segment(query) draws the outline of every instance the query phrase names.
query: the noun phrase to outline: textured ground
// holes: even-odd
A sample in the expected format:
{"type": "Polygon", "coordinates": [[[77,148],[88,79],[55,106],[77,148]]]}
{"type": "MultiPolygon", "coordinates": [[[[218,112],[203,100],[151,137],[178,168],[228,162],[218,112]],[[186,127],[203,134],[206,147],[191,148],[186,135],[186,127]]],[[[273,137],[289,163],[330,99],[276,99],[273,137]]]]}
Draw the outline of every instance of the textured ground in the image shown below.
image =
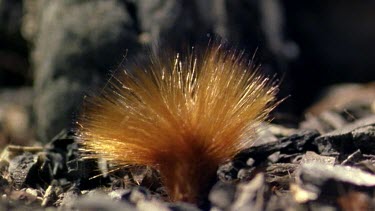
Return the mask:
{"type": "MultiPolygon", "coordinates": [[[[367,210],[375,208],[375,197],[374,193],[375,183],[375,116],[374,103],[355,103],[351,102],[338,109],[321,110],[320,114],[308,116],[296,126],[284,118],[275,118],[274,123],[261,129],[260,136],[253,146],[239,154],[232,160],[219,167],[215,184],[209,192],[208,198],[197,205],[182,203],[169,203],[164,200],[165,194],[158,178],[158,173],[146,167],[132,167],[108,174],[108,163],[102,160],[98,161],[83,160],[79,158],[78,147],[71,132],[63,131],[44,147],[24,147],[9,145],[3,150],[1,161],[0,191],[2,195],[1,206],[5,209],[21,209],[33,207],[42,210],[46,208],[92,210],[96,209],[113,210],[192,210],[318,210],[326,209],[331,210],[367,210]]],[[[326,103],[322,99],[321,104],[326,103]]]]}

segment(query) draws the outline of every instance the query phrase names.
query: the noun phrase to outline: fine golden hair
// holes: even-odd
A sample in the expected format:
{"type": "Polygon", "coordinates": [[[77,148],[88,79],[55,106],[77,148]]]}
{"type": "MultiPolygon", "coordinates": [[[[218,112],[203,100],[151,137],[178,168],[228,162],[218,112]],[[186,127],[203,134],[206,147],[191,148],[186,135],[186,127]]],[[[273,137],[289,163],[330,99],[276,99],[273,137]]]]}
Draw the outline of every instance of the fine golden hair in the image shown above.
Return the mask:
{"type": "Polygon", "coordinates": [[[82,149],[85,158],[104,158],[118,167],[133,165],[143,165],[151,167],[159,172],[163,184],[171,201],[181,201],[196,202],[202,194],[207,192],[208,184],[215,175],[218,166],[252,144],[256,137],[258,124],[265,120],[270,112],[277,104],[275,96],[278,88],[270,79],[259,74],[259,69],[253,67],[241,52],[226,50],[220,44],[210,46],[201,56],[194,52],[184,56],[176,54],[170,58],[158,58],[152,55],[149,66],[137,66],[130,70],[120,70],[112,76],[103,90],[96,96],[87,98],[84,104],[83,110],[77,121],[79,133],[79,137],[82,141],[82,149]]]}

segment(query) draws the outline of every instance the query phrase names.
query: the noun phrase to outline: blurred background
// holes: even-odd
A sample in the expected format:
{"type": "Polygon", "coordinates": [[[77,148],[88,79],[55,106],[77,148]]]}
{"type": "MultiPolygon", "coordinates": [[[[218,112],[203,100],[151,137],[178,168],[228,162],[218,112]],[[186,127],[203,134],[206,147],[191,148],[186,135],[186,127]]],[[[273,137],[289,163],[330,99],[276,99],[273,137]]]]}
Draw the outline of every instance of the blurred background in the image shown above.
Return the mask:
{"type": "Polygon", "coordinates": [[[78,111],[84,95],[101,86],[115,69],[121,64],[126,66],[126,60],[145,55],[144,46],[153,46],[156,42],[160,48],[175,48],[179,50],[189,45],[204,46],[209,39],[220,37],[235,48],[244,49],[250,57],[256,52],[256,63],[261,64],[265,74],[272,75],[276,74],[282,81],[280,99],[289,96],[278,110],[289,115],[297,121],[303,118],[306,113],[318,113],[328,106],[315,103],[325,95],[331,104],[337,104],[336,96],[348,96],[343,100],[350,101],[355,98],[365,101],[375,99],[375,84],[370,82],[375,80],[375,1],[366,0],[360,1],[351,0],[339,1],[257,0],[62,0],[55,1],[45,0],[0,0],[0,146],[10,143],[26,145],[36,140],[44,143],[48,141],[63,129],[71,126],[78,111]]]}

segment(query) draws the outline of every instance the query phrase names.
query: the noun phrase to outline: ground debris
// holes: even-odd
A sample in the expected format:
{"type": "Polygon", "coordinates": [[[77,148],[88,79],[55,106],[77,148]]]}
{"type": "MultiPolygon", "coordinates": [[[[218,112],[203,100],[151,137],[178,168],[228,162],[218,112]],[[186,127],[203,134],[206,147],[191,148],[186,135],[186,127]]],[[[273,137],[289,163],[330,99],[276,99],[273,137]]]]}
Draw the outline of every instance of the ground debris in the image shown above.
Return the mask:
{"type": "MultiPolygon", "coordinates": [[[[342,112],[329,110],[307,120],[297,128],[288,128],[278,125],[262,126],[262,131],[254,146],[241,152],[231,160],[219,166],[216,179],[212,181],[212,188],[208,191],[208,196],[196,205],[185,203],[169,203],[167,194],[164,189],[157,171],[143,166],[128,166],[114,171],[111,163],[103,159],[82,159],[79,150],[79,142],[73,132],[64,130],[43,147],[37,146],[28,147],[12,145],[4,148],[0,162],[0,190],[2,197],[0,208],[11,210],[30,208],[42,210],[163,210],[167,211],[182,210],[190,211],[205,210],[220,211],[231,210],[371,210],[375,208],[375,122],[374,114],[357,119],[351,119],[342,112]],[[310,124],[314,118],[315,124],[310,124]]],[[[357,116],[364,113],[356,112],[357,116]]]]}

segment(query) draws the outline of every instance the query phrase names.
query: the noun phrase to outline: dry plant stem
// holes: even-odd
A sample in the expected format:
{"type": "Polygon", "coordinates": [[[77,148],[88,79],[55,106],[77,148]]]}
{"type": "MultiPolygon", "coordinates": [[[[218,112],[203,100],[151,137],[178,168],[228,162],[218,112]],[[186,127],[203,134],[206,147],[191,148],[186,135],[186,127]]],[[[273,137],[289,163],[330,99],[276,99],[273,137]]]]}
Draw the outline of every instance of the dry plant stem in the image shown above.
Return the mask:
{"type": "Polygon", "coordinates": [[[233,51],[224,51],[220,45],[214,45],[209,47],[205,54],[198,58],[194,53],[182,58],[178,54],[171,58],[159,58],[151,56],[151,66],[139,66],[131,70],[122,70],[115,74],[98,96],[87,98],[81,115],[77,123],[79,130],[79,135],[83,145],[82,151],[87,158],[104,158],[120,167],[130,165],[146,165],[158,170],[171,201],[176,201],[180,200],[194,202],[201,197],[211,178],[215,175],[218,165],[231,158],[237,153],[245,148],[250,147],[256,136],[256,129],[259,123],[265,120],[268,114],[276,105],[275,95],[277,91],[277,87],[271,80],[258,74],[241,53],[233,51]]]}
{"type": "Polygon", "coordinates": [[[43,151],[43,147],[35,146],[24,146],[12,145],[8,145],[7,148],[8,151],[13,152],[29,152],[34,153],[43,151]]]}

